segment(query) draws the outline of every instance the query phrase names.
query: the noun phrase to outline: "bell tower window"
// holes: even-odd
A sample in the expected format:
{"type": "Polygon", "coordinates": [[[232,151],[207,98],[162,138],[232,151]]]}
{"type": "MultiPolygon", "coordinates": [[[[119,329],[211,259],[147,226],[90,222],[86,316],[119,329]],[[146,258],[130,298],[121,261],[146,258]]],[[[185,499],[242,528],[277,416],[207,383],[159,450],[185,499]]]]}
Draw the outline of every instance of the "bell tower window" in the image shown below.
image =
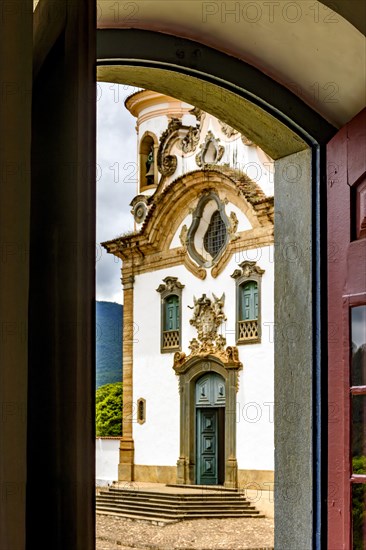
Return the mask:
{"type": "Polygon", "coordinates": [[[150,132],[146,132],[140,142],[139,155],[139,182],[140,192],[152,188],[153,188],[157,185],[158,181],[157,158],[158,141],[156,136],[150,132]]]}

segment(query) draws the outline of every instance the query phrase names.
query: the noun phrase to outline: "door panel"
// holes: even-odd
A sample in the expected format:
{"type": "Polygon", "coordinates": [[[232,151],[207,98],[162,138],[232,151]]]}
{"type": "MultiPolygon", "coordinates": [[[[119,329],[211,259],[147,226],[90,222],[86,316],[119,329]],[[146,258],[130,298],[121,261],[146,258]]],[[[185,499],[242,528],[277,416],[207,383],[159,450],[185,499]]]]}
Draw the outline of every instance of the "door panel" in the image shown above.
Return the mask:
{"type": "MultiPolygon", "coordinates": [[[[366,386],[356,385],[352,381],[350,368],[352,345],[351,325],[352,308],[366,304],[366,236],[364,230],[364,186],[366,167],[366,108],[332,139],[327,148],[328,263],[328,546],[329,550],[338,550],[357,547],[356,542],[352,540],[352,510],[351,495],[355,494],[366,481],[366,476],[355,477],[352,472],[351,428],[352,422],[351,404],[354,400],[353,396],[366,394],[366,386]]],[[[365,501],[359,503],[365,513],[365,501]]]]}
{"type": "Polygon", "coordinates": [[[213,409],[197,409],[197,484],[218,484],[218,410],[213,409]]]}
{"type": "Polygon", "coordinates": [[[223,485],[225,481],[225,408],[221,406],[218,410],[218,484],[223,485]]]}

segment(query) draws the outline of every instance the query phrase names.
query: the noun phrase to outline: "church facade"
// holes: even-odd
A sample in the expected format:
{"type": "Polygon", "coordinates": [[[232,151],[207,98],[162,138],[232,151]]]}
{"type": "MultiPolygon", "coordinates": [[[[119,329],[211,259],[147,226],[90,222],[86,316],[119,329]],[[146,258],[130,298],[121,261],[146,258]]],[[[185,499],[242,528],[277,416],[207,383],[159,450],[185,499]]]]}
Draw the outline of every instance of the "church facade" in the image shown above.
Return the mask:
{"type": "Polygon", "coordinates": [[[274,449],[273,399],[274,373],[274,354],[273,161],[249,139],[213,116],[186,103],[155,92],[142,90],[126,98],[126,107],[137,118],[138,150],[138,191],[131,203],[135,224],[135,232],[103,243],[106,250],[122,260],[122,280],[124,296],[123,369],[124,386],[123,405],[123,435],[120,446],[119,480],[259,488],[273,491],[274,449]]]}

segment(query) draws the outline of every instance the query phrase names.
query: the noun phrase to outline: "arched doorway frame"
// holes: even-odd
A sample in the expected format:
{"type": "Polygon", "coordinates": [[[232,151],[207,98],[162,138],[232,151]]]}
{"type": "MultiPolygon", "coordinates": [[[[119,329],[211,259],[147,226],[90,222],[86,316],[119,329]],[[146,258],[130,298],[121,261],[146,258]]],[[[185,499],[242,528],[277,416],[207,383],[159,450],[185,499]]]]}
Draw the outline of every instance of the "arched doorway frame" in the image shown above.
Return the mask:
{"type": "MultiPolygon", "coordinates": [[[[321,370],[321,359],[326,356],[326,294],[326,265],[320,260],[326,249],[326,210],[325,189],[320,185],[325,173],[325,145],[337,130],[286,88],[248,64],[196,42],[155,32],[132,29],[98,30],[97,59],[99,80],[133,85],[150,89],[173,96],[205,109],[252,139],[276,161],[275,237],[280,246],[275,247],[276,280],[275,287],[275,321],[277,337],[275,343],[275,490],[276,548],[307,546],[311,540],[314,547],[320,548],[326,539],[326,507],[322,505],[326,492],[326,479],[322,472],[326,470],[326,436],[327,430],[326,369],[321,370]],[[287,252],[295,247],[298,257],[292,258],[287,252]],[[288,341],[296,337],[296,346],[288,341]],[[295,166],[295,176],[289,175],[295,166]]],[[[122,447],[131,462],[129,469],[133,472],[133,440],[131,436],[122,447]]],[[[125,415],[132,417],[133,398],[131,392],[124,408],[125,415]]],[[[132,388],[132,362],[124,374],[130,381],[126,387],[132,388]]],[[[134,291],[129,287],[129,301],[134,291]]],[[[126,353],[131,355],[130,343],[126,353]]]]}
{"type": "MultiPolygon", "coordinates": [[[[33,119],[33,126],[51,145],[46,156],[49,161],[43,174],[36,174],[36,180],[43,183],[42,191],[50,188],[51,203],[61,212],[64,203],[57,191],[62,190],[62,197],[72,197],[75,208],[67,209],[67,229],[77,237],[77,251],[58,279],[54,279],[47,252],[53,250],[48,238],[60,224],[55,216],[43,219],[35,207],[32,223],[40,227],[41,241],[45,244],[39,256],[32,251],[44,273],[42,292],[37,297],[39,311],[47,309],[56,322],[45,325],[44,318],[32,319],[35,327],[33,337],[38,334],[41,342],[54,341],[60,332],[60,325],[65,318],[72,328],[72,338],[63,339],[63,347],[68,353],[69,371],[65,371],[65,361],[55,362],[53,350],[47,350],[28,365],[24,353],[27,343],[8,338],[4,343],[11,351],[6,355],[16,358],[14,368],[8,369],[8,382],[3,389],[3,402],[30,404],[29,411],[40,414],[44,430],[39,431],[39,422],[27,423],[30,440],[36,442],[26,455],[23,449],[26,440],[24,414],[17,414],[18,423],[15,430],[4,430],[5,446],[5,479],[15,463],[27,468],[27,491],[30,495],[27,516],[38,493],[40,476],[47,476],[49,506],[46,515],[47,532],[57,548],[78,548],[82,540],[85,547],[94,548],[94,505],[92,496],[94,489],[93,428],[87,417],[92,419],[94,386],[90,381],[93,371],[93,329],[95,324],[93,314],[94,292],[93,279],[95,257],[84,252],[94,247],[95,210],[94,105],[94,56],[95,2],[62,3],[57,10],[50,10],[50,2],[43,0],[35,10],[34,47],[32,52],[32,14],[30,9],[19,17],[16,9],[13,18],[7,19],[8,32],[1,35],[4,42],[14,35],[19,38],[13,48],[4,49],[6,60],[4,82],[14,80],[14,66],[21,77],[20,90],[30,90],[32,81],[32,54],[34,58],[34,74],[38,73],[58,37],[66,31],[66,47],[51,62],[61,76],[58,85],[54,87],[51,100],[48,104],[49,85],[33,91],[33,97],[43,96],[43,112],[61,112],[64,121],[71,109],[73,115],[64,131],[49,118],[43,128],[33,119]],[[39,393],[27,396],[18,380],[48,371],[55,373],[56,389],[62,387],[55,397],[54,387],[40,378],[39,393]],[[75,166],[89,165],[87,176],[82,169],[61,179],[61,183],[53,181],[62,166],[77,159],[75,166]],[[60,407],[59,393],[63,403],[74,403],[76,390],[79,399],[76,414],[69,414],[69,407],[60,407]],[[69,141],[78,156],[63,152],[61,164],[59,150],[69,141]],[[60,308],[56,297],[67,295],[65,308],[60,308]],[[42,463],[39,459],[40,437],[46,459],[42,463]],[[64,285],[67,280],[76,280],[74,287],[64,285]],[[66,95],[68,110],[61,103],[66,95]],[[59,484],[59,472],[66,481],[59,484]],[[73,276],[77,265],[79,277],[73,276]],[[66,433],[68,445],[64,445],[66,433]],[[50,414],[44,415],[45,407],[50,414]]],[[[22,152],[26,153],[29,162],[29,139],[24,129],[30,122],[30,94],[14,94],[9,95],[4,127],[19,140],[14,149],[17,166],[22,152]],[[12,108],[20,115],[17,119],[7,117],[12,108]]],[[[18,478],[15,507],[13,499],[8,498],[3,507],[7,528],[2,531],[1,540],[15,548],[14,542],[25,538],[25,494],[18,478]]],[[[13,180],[8,184],[19,208],[11,218],[12,242],[15,238],[14,227],[28,223],[27,193],[30,177],[26,168],[16,173],[22,188],[20,194],[13,180]]],[[[18,262],[15,255],[17,277],[9,276],[11,261],[3,262],[6,281],[15,305],[22,291],[27,295],[29,282],[27,261],[18,262]]],[[[321,4],[329,5],[353,25],[364,32],[363,3],[343,0],[336,6],[329,0],[322,0],[321,4]]],[[[27,542],[39,539],[38,517],[31,517],[27,529],[27,542]]],[[[26,297],[20,301],[25,313],[14,307],[20,321],[27,327],[26,297]]],[[[64,268],[65,260],[56,255],[53,262],[57,269],[64,268]]],[[[27,249],[29,236],[27,232],[19,238],[27,249]]],[[[334,56],[330,50],[323,59],[324,64],[334,56]]],[[[13,147],[13,139],[7,139],[5,151],[13,147]]],[[[349,105],[349,101],[342,99],[339,109],[349,105]]],[[[30,296],[37,294],[31,284],[30,296]]],[[[48,75],[50,65],[43,70],[48,75]]],[[[6,216],[3,224],[9,224],[6,216]]],[[[310,539],[304,547],[310,547],[310,539]]],[[[290,53],[296,57],[296,50],[290,53]]],[[[42,149],[43,164],[45,156],[42,149]]]]}
{"type": "Polygon", "coordinates": [[[236,455],[236,396],[239,380],[238,373],[242,368],[242,364],[238,361],[225,362],[214,355],[194,356],[176,366],[175,371],[179,378],[180,410],[180,454],[177,464],[177,484],[196,484],[196,447],[195,440],[196,432],[195,421],[196,417],[195,402],[195,389],[197,380],[205,373],[214,372],[223,377],[225,384],[225,487],[236,488],[238,481],[237,473],[238,469],[236,455]]]}

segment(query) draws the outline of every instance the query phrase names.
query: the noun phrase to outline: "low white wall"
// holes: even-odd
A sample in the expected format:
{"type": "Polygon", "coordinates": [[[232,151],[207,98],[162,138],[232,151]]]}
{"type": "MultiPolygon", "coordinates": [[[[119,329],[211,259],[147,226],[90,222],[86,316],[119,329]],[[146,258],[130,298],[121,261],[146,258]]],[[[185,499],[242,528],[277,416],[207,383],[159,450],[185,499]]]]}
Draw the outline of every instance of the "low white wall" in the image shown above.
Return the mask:
{"type": "Polygon", "coordinates": [[[106,485],[110,484],[114,481],[118,480],[119,447],[120,443],[120,439],[104,438],[96,438],[96,485],[106,485]]]}
{"type": "Polygon", "coordinates": [[[260,513],[265,515],[268,518],[274,518],[274,492],[259,489],[255,490],[247,489],[244,492],[244,496],[247,498],[251,505],[255,507],[260,513]]]}

